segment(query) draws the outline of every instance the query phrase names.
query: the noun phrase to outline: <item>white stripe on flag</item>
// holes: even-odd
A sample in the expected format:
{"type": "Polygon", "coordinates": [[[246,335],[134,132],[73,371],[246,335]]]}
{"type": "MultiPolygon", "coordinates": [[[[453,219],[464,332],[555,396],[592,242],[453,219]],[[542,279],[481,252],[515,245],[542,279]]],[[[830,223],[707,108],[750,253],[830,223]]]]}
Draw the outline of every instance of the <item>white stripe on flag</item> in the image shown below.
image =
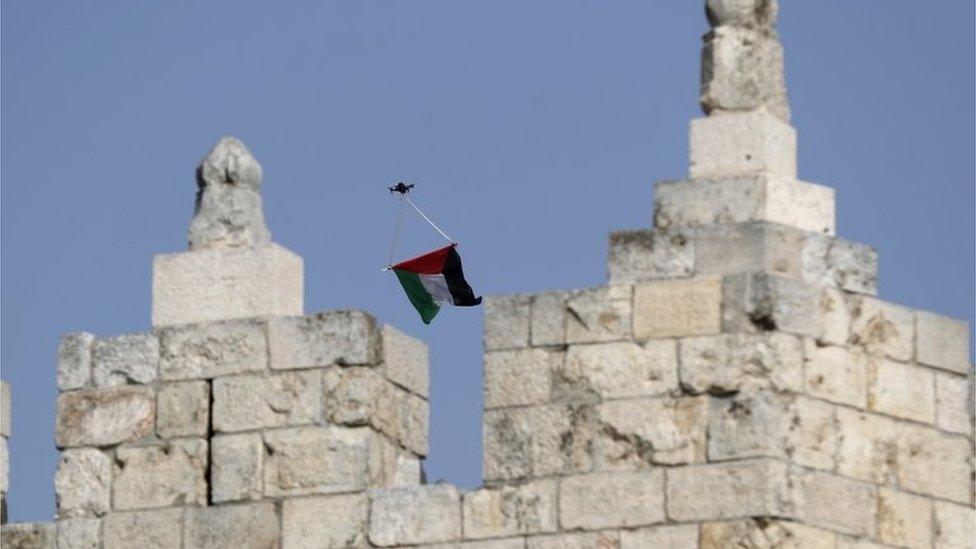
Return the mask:
{"type": "Polygon", "coordinates": [[[425,288],[435,302],[453,305],[453,297],[450,291],[445,278],[442,274],[420,274],[418,277],[425,288]]]}

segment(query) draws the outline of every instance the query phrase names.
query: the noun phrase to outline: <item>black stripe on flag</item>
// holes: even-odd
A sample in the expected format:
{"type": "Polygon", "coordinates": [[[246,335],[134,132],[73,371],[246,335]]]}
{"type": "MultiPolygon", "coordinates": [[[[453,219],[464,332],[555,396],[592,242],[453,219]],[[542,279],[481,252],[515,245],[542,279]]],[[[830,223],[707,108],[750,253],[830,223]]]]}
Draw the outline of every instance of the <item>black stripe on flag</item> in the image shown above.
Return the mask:
{"type": "Polygon", "coordinates": [[[453,299],[454,305],[459,306],[474,306],[479,305],[482,301],[482,297],[475,297],[473,290],[465,280],[460,257],[455,248],[452,248],[446,258],[442,271],[453,299]]]}

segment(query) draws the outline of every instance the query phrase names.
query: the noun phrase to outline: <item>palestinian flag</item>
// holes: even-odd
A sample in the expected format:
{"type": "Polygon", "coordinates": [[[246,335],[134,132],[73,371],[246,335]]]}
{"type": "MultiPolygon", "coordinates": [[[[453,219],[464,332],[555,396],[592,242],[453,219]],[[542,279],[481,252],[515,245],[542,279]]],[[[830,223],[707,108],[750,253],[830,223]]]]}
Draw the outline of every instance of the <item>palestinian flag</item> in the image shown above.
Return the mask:
{"type": "Polygon", "coordinates": [[[482,302],[482,297],[475,297],[473,291],[464,278],[460,257],[456,250],[456,243],[392,266],[410,301],[417,310],[425,324],[429,324],[440,310],[440,304],[446,303],[458,306],[476,306],[482,302]]]}

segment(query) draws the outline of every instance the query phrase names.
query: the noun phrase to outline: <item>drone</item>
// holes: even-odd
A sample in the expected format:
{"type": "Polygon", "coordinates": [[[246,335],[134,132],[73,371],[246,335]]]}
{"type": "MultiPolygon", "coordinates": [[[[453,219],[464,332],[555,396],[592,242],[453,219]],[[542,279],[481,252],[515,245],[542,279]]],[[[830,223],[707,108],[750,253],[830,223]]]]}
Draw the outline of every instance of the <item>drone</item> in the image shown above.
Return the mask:
{"type": "Polygon", "coordinates": [[[403,195],[407,193],[413,188],[415,187],[415,184],[406,184],[402,182],[398,182],[397,185],[388,188],[391,193],[397,192],[403,195]]]}

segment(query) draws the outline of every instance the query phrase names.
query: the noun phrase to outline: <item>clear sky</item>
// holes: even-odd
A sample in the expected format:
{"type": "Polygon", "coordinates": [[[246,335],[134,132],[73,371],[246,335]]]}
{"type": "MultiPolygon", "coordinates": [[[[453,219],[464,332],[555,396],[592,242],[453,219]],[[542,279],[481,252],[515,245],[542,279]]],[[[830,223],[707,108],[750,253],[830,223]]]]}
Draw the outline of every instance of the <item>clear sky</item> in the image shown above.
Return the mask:
{"type": "MultiPolygon", "coordinates": [[[[427,342],[431,348],[432,405],[429,477],[472,488],[481,482],[481,309],[445,309],[430,327],[422,325],[392,276],[379,270],[387,260],[394,211],[385,186],[401,179],[420,183],[414,196],[460,244],[468,278],[478,292],[492,294],[592,287],[604,283],[607,234],[612,230],[650,226],[654,181],[681,178],[687,171],[687,122],[700,114],[697,103],[700,37],[707,29],[701,1],[497,1],[480,3],[447,0],[407,2],[3,2],[2,15],[2,377],[13,385],[11,520],[51,519],[54,511],[53,480],[57,456],[53,443],[57,339],[63,331],[88,331],[103,336],[149,329],[152,254],[183,250],[193,202],[195,166],[222,134],[242,138],[264,167],[265,214],[275,240],[305,257],[306,311],[359,307],[427,342]]],[[[782,1],[780,21],[802,178],[837,188],[839,236],[875,245],[880,254],[880,294],[888,300],[974,320],[974,2],[958,0],[922,6],[916,0],[860,1],[782,1]]],[[[440,245],[439,236],[411,221],[401,255],[440,245]]]]}

